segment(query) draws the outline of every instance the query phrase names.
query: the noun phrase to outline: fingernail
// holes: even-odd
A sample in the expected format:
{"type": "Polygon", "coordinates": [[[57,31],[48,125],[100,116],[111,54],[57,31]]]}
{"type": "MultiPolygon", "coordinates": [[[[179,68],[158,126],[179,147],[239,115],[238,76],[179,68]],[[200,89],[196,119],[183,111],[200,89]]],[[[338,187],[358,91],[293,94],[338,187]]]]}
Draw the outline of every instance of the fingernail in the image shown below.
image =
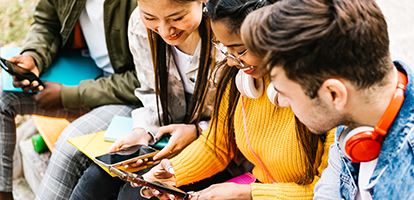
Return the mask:
{"type": "Polygon", "coordinates": [[[188,191],[190,192],[186,192],[189,194],[195,194],[195,191],[188,191]]]}
{"type": "Polygon", "coordinates": [[[173,167],[171,166],[170,165],[167,169],[168,172],[172,174],[176,173],[175,172],[173,167]]]}

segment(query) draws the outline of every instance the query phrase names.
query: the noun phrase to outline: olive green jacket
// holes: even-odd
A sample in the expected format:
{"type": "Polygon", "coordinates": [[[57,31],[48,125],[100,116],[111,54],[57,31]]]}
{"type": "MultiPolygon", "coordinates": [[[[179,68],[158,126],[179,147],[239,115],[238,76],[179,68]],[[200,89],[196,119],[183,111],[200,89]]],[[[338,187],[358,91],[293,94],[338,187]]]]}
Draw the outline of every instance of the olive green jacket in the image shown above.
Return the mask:
{"type": "MultiPolygon", "coordinates": [[[[97,80],[87,80],[83,81],[77,86],[68,87],[63,86],[61,90],[61,96],[64,107],[67,108],[79,107],[92,108],[103,105],[114,104],[140,105],[140,101],[134,94],[134,89],[140,86],[134,66],[132,56],[129,50],[127,33],[129,17],[137,5],[137,0],[106,0],[104,4],[104,24],[107,47],[111,64],[115,72],[115,74],[107,78],[101,78],[97,80]]],[[[74,33],[74,27],[85,5],[86,0],[40,0],[34,14],[35,21],[32,25],[27,37],[21,53],[29,55],[33,57],[40,72],[45,72],[52,60],[59,51],[73,43],[74,33]]]]}

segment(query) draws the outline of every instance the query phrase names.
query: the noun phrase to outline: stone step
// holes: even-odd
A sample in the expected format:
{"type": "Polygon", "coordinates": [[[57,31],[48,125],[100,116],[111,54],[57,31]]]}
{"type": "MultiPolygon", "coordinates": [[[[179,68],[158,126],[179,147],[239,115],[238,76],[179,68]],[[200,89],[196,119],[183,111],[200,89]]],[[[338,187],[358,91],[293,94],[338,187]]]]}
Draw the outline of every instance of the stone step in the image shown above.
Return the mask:
{"type": "Polygon", "coordinates": [[[14,156],[13,185],[13,195],[15,200],[32,200],[36,197],[34,191],[36,191],[45,172],[48,164],[51,153],[48,151],[40,153],[35,152],[32,142],[30,138],[32,135],[37,133],[33,120],[30,118],[17,127],[16,138],[16,143],[17,143],[14,156]]]}
{"type": "Polygon", "coordinates": [[[21,177],[20,177],[13,180],[13,192],[14,200],[34,200],[35,196],[35,195],[28,184],[25,178],[21,177]]]}
{"type": "Polygon", "coordinates": [[[26,180],[32,191],[37,191],[39,185],[44,175],[48,165],[50,156],[51,155],[50,151],[48,151],[40,153],[35,152],[31,139],[30,138],[20,142],[19,147],[20,145],[20,150],[22,157],[23,168],[24,176],[26,180]]]}

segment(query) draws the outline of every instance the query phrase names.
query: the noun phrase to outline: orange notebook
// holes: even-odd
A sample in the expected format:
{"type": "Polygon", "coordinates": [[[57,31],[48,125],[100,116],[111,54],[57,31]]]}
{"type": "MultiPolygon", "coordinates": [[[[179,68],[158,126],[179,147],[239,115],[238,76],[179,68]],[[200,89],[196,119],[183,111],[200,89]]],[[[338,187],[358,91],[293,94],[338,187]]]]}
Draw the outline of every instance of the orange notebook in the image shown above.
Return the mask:
{"type": "Polygon", "coordinates": [[[44,140],[50,151],[53,152],[54,148],[54,145],[58,139],[61,133],[70,123],[67,119],[59,118],[48,117],[44,116],[34,115],[32,117],[35,125],[38,131],[44,140]]]}

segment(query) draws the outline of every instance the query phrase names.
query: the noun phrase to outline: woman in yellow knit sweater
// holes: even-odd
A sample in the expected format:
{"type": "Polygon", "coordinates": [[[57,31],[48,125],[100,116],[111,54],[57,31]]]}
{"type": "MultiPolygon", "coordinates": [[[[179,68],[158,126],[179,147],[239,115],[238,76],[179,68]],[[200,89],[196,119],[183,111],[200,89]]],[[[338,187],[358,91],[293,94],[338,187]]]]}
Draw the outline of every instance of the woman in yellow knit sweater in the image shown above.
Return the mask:
{"type": "Polygon", "coordinates": [[[270,102],[267,93],[254,90],[249,89],[244,73],[256,79],[254,85],[259,86],[262,80],[266,89],[269,85],[269,80],[266,69],[260,66],[260,60],[252,53],[247,51],[240,38],[240,27],[247,14],[254,10],[272,2],[252,0],[209,0],[207,6],[212,22],[212,28],[216,36],[213,44],[227,56],[227,63],[222,63],[223,72],[218,85],[216,100],[211,123],[208,129],[196,140],[170,161],[164,160],[143,177],[147,179],[155,179],[166,182],[176,181],[177,186],[186,185],[212,176],[225,169],[227,165],[236,155],[238,150],[250,161],[255,165],[252,173],[259,180],[254,183],[243,185],[232,183],[226,183],[213,185],[206,189],[194,193],[191,198],[199,200],[206,199],[312,199],[314,185],[319,179],[323,170],[327,167],[327,160],[329,147],[333,142],[333,131],[329,131],[326,138],[322,138],[309,132],[307,128],[296,119],[290,108],[278,108],[270,102]],[[236,74],[242,77],[241,84],[238,89],[256,97],[250,98],[242,96],[236,88],[236,74]]]}

